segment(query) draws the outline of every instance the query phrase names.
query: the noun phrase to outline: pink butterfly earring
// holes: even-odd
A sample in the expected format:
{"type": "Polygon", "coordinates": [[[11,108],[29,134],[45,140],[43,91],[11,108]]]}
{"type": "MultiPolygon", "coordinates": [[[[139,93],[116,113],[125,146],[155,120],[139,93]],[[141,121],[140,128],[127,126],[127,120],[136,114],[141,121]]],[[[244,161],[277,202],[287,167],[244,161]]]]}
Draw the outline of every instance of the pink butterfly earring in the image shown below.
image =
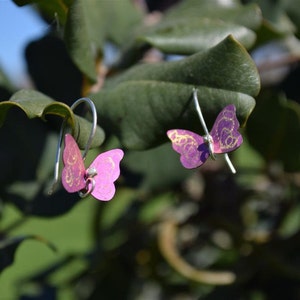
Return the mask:
{"type": "MultiPolygon", "coordinates": [[[[91,144],[96,131],[97,123],[97,115],[94,103],[88,98],[79,98],[71,107],[72,111],[80,104],[84,102],[90,105],[93,116],[93,126],[87,143],[84,151],[82,155],[78,146],[74,138],[69,133],[65,134],[63,157],[63,162],[64,166],[61,177],[63,186],[67,192],[71,193],[78,192],[79,196],[83,198],[90,194],[98,200],[107,201],[111,200],[115,193],[115,187],[114,183],[120,175],[120,163],[124,155],[123,151],[120,149],[113,149],[105,152],[98,155],[88,168],[86,169],[84,165],[84,161],[91,144]]],[[[62,139],[64,132],[66,120],[65,118],[59,136],[59,140],[56,155],[54,178],[54,184],[58,181],[59,165],[61,150],[62,139]]]]}
{"type": "Polygon", "coordinates": [[[236,115],[236,107],[232,104],[226,106],[219,114],[216,119],[211,132],[208,131],[198,100],[197,94],[197,90],[193,88],[193,98],[195,107],[205,134],[203,137],[195,133],[188,130],[178,129],[172,129],[167,131],[167,134],[172,143],[173,149],[180,154],[180,160],[183,166],[188,169],[196,168],[202,165],[210,157],[215,160],[216,158],[215,154],[224,154],[226,162],[232,173],[237,173],[232,163],[229,158],[228,153],[238,148],[242,144],[243,140],[242,135],[238,132],[239,124],[236,115]]]}

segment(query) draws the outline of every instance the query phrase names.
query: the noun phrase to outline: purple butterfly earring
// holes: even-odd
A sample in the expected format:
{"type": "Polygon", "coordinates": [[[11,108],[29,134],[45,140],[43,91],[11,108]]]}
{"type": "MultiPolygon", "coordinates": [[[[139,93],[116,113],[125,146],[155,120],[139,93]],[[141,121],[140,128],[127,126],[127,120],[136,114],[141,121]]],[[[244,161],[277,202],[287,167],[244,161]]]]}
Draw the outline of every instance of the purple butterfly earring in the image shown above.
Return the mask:
{"type": "MultiPolygon", "coordinates": [[[[62,171],[62,184],[66,191],[70,193],[78,192],[79,196],[83,198],[90,194],[98,200],[107,201],[112,199],[115,193],[115,187],[114,183],[120,175],[120,162],[124,155],[123,151],[120,149],[115,149],[99,154],[87,169],[84,167],[84,161],[91,144],[96,131],[97,123],[97,116],[96,109],[93,102],[88,98],[79,98],[71,107],[72,111],[80,104],[84,102],[89,104],[93,115],[93,126],[87,143],[84,151],[82,155],[78,146],[74,138],[69,133],[65,134],[65,138],[63,156],[64,167],[62,171]]],[[[59,140],[57,148],[56,157],[53,187],[58,180],[59,167],[59,163],[61,152],[61,145],[65,127],[66,119],[65,119],[61,128],[59,136],[59,140]]]]}
{"type": "Polygon", "coordinates": [[[208,130],[198,101],[197,90],[193,88],[193,98],[195,107],[205,134],[203,137],[191,131],[180,129],[172,129],[167,131],[167,134],[172,143],[173,149],[180,154],[180,160],[183,166],[188,169],[196,168],[200,166],[210,157],[215,160],[216,158],[215,154],[224,154],[226,162],[232,173],[237,173],[232,163],[229,158],[228,153],[238,148],[242,144],[243,140],[242,135],[238,132],[239,124],[236,115],[236,107],[232,104],[226,106],[218,115],[210,133],[208,130]]]}

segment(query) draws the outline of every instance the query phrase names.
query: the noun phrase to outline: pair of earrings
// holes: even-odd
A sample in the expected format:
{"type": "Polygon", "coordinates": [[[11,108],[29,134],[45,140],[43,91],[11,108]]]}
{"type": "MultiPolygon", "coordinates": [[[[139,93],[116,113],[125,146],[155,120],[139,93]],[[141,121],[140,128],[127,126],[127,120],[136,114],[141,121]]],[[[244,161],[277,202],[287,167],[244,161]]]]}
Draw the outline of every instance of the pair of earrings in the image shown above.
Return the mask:
{"type": "Polygon", "coordinates": [[[242,144],[243,140],[242,136],[239,132],[239,123],[236,116],[236,107],[232,104],[226,106],[218,115],[210,133],[208,131],[197,97],[197,90],[193,89],[193,98],[195,107],[205,134],[203,137],[191,131],[180,129],[172,129],[167,131],[167,134],[172,143],[173,149],[180,154],[180,160],[183,166],[188,169],[196,168],[202,165],[210,157],[215,160],[216,158],[215,154],[224,154],[226,162],[228,165],[232,173],[237,173],[227,153],[237,149],[242,144]]]}
{"type": "MultiPolygon", "coordinates": [[[[99,154],[87,169],[85,170],[84,161],[91,144],[96,131],[97,123],[97,115],[94,103],[88,98],[82,98],[73,103],[71,107],[72,111],[80,104],[84,102],[90,105],[93,116],[93,126],[87,143],[84,151],[82,155],[78,146],[74,138],[69,133],[65,134],[63,157],[63,162],[64,166],[61,177],[63,186],[67,192],[71,193],[78,192],[80,197],[85,197],[90,194],[98,200],[107,201],[111,200],[115,193],[115,187],[114,183],[120,175],[120,163],[124,155],[123,151],[120,149],[113,149],[99,154]]],[[[59,165],[61,150],[62,140],[65,129],[66,119],[65,119],[61,128],[59,136],[59,140],[57,148],[56,157],[54,177],[54,184],[58,181],[59,165]]]]}
{"type": "MultiPolygon", "coordinates": [[[[120,175],[120,163],[124,155],[122,149],[115,149],[99,154],[87,169],[85,169],[84,160],[89,149],[96,131],[97,121],[97,113],[93,102],[88,98],[81,98],[74,103],[71,107],[72,111],[81,103],[85,102],[89,104],[93,115],[93,127],[82,157],[78,146],[73,137],[69,134],[65,134],[65,144],[63,154],[63,159],[64,167],[62,171],[62,183],[65,189],[70,193],[78,192],[82,198],[90,194],[98,200],[107,201],[112,199],[115,193],[115,187],[114,183],[120,175]]],[[[243,140],[241,135],[238,131],[239,127],[239,123],[236,116],[236,109],[233,104],[226,106],[218,115],[210,133],[208,131],[197,97],[197,90],[193,89],[193,96],[194,104],[202,126],[205,133],[204,137],[190,131],[182,129],[172,129],[167,131],[167,135],[171,141],[173,149],[180,154],[180,160],[183,166],[188,169],[196,168],[200,166],[210,157],[216,159],[215,154],[224,154],[227,163],[232,173],[237,173],[229,158],[228,153],[236,149],[242,144],[243,140]]],[[[62,138],[64,132],[66,120],[64,120],[60,133],[56,156],[54,182],[58,182],[59,162],[61,150],[62,138]]]]}

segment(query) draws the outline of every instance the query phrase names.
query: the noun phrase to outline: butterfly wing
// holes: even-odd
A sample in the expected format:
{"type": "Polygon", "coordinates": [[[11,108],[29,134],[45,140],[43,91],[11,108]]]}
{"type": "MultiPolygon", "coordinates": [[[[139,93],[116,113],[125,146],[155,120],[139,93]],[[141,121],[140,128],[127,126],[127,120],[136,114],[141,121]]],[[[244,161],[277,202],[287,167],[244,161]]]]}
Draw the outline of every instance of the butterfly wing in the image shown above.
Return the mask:
{"type": "Polygon", "coordinates": [[[95,186],[92,192],[91,191],[92,196],[99,200],[107,201],[112,199],[115,193],[115,187],[114,183],[120,175],[120,162],[124,155],[123,151],[120,149],[115,149],[102,153],[96,157],[96,158],[92,163],[89,168],[90,169],[94,168],[97,173],[94,178],[95,182],[95,186]]]}
{"type": "Polygon", "coordinates": [[[70,193],[77,192],[85,187],[85,181],[84,177],[85,173],[85,169],[81,153],[74,139],[70,134],[65,134],[65,145],[63,153],[63,159],[64,167],[62,171],[62,183],[65,189],[70,193]]]}
{"type": "Polygon", "coordinates": [[[175,129],[167,131],[167,134],[172,143],[173,149],[180,154],[180,160],[182,164],[185,168],[190,169],[196,168],[203,164],[207,160],[209,156],[209,150],[207,145],[204,140],[204,138],[197,134],[187,130],[175,129]]]}
{"type": "Polygon", "coordinates": [[[230,152],[238,148],[242,144],[243,140],[242,135],[238,131],[239,127],[239,123],[236,116],[236,107],[232,104],[225,107],[219,114],[214,124],[210,134],[213,140],[214,153],[225,153],[230,152]]]}

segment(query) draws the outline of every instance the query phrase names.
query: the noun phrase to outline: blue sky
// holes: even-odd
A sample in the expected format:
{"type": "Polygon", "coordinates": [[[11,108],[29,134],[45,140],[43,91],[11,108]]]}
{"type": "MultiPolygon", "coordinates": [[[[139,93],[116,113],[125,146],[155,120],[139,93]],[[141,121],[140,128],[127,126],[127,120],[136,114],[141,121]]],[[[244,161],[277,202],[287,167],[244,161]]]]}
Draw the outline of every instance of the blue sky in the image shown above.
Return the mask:
{"type": "Polygon", "coordinates": [[[24,62],[24,48],[28,42],[41,36],[47,30],[47,26],[32,10],[29,6],[18,7],[12,0],[0,0],[0,67],[14,83],[19,84],[26,72],[26,66],[24,62]]]}

